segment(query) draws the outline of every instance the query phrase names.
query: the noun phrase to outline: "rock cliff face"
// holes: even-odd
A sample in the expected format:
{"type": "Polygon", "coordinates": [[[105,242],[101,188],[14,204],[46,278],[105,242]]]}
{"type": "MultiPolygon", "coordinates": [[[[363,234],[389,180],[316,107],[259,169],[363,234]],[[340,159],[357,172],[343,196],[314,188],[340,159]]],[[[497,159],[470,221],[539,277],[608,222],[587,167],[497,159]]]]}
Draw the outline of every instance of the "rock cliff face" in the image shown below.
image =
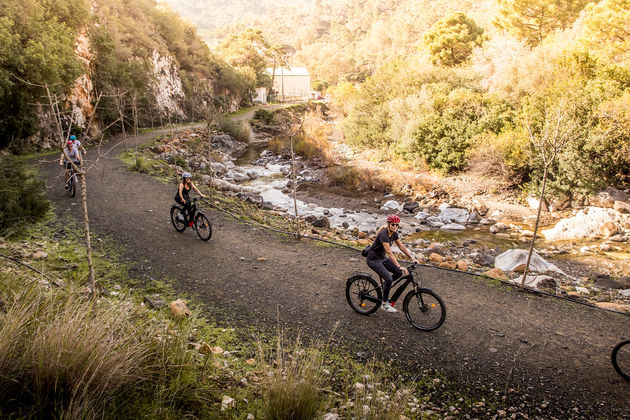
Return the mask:
{"type": "Polygon", "coordinates": [[[174,116],[185,120],[186,116],[180,105],[185,97],[181,79],[176,66],[172,58],[168,56],[161,56],[158,51],[153,50],[152,60],[155,82],[153,87],[158,109],[161,114],[166,117],[170,116],[174,116]]]}
{"type": "Polygon", "coordinates": [[[77,38],[75,48],[75,53],[85,66],[85,73],[76,80],[73,88],[66,99],[66,104],[70,109],[73,120],[72,124],[81,128],[87,131],[91,134],[98,132],[98,124],[94,119],[95,111],[94,87],[91,75],[91,67],[94,57],[91,51],[90,44],[90,40],[86,29],[82,29],[77,38]],[[91,121],[91,127],[87,126],[91,121]]]}

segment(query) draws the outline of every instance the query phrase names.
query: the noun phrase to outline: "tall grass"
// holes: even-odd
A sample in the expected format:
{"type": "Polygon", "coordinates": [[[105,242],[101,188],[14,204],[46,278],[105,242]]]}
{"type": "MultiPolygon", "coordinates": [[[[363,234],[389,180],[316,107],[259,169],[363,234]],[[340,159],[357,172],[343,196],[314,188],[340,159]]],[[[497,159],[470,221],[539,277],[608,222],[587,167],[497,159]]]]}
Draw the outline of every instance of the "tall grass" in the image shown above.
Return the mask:
{"type": "MultiPolygon", "coordinates": [[[[323,400],[323,396],[320,387],[322,383],[323,357],[319,346],[304,349],[298,337],[294,342],[290,343],[286,341],[282,331],[280,331],[276,343],[275,353],[268,362],[273,366],[265,392],[265,405],[263,411],[264,418],[268,420],[309,420],[315,418],[323,400]]],[[[259,344],[259,357],[264,363],[267,358],[262,350],[263,346],[259,344]]]]}
{"type": "Polygon", "coordinates": [[[193,357],[187,348],[187,328],[170,328],[168,324],[155,322],[146,314],[139,313],[144,309],[124,301],[87,301],[71,289],[45,290],[38,279],[16,278],[5,274],[0,297],[6,302],[6,312],[0,314],[0,412],[5,414],[14,413],[26,413],[36,416],[64,418],[84,418],[101,417],[114,408],[124,413],[130,401],[144,401],[145,415],[154,415],[166,408],[190,405],[197,396],[194,391],[195,381],[189,375],[193,357]]]}

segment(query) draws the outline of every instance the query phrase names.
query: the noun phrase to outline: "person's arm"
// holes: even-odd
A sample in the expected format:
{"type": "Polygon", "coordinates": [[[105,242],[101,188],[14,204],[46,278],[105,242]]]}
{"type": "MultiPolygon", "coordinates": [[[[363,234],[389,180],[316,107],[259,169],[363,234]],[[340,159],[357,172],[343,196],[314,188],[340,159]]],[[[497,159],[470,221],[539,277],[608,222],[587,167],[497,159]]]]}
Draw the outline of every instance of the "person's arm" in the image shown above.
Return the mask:
{"type": "Polygon", "coordinates": [[[403,272],[403,275],[407,275],[408,273],[407,269],[400,264],[397,260],[388,242],[384,242],[382,243],[388,257],[394,264],[396,266],[403,272]]]}
{"type": "Polygon", "coordinates": [[[194,184],[195,183],[191,183],[191,186],[194,190],[198,194],[203,198],[206,198],[205,195],[200,192],[194,184]]]}
{"type": "Polygon", "coordinates": [[[416,257],[407,249],[400,239],[397,239],[395,242],[399,249],[412,260],[413,263],[418,263],[418,261],[416,257]]]}
{"type": "Polygon", "coordinates": [[[64,157],[63,151],[60,156],[60,159],[59,164],[62,165],[63,165],[63,161],[64,157]]]}

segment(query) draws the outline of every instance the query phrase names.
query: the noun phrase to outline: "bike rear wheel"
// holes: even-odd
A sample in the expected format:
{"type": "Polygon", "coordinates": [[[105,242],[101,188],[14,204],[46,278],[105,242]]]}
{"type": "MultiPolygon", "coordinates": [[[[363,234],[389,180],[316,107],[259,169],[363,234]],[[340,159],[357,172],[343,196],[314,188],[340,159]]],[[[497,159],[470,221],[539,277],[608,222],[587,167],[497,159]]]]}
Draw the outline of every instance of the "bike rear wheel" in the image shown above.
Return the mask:
{"type": "Polygon", "coordinates": [[[69,178],[67,183],[68,187],[68,192],[71,197],[74,197],[76,192],[76,175],[72,174],[71,175],[69,178]]]}
{"type": "Polygon", "coordinates": [[[440,297],[431,290],[426,288],[419,288],[421,289],[410,291],[405,297],[403,307],[407,320],[416,328],[422,331],[432,331],[440,327],[446,319],[446,309],[444,304],[440,297]]]}
{"type": "Polygon", "coordinates": [[[186,224],[183,220],[183,215],[182,210],[179,206],[173,205],[171,208],[170,213],[171,221],[173,226],[177,232],[183,232],[186,228],[186,224]],[[181,219],[180,217],[181,214],[181,219]]]}
{"type": "Polygon", "coordinates": [[[626,340],[617,344],[613,350],[611,356],[613,366],[619,375],[626,380],[630,382],[630,340],[626,340]]]}
{"type": "Polygon", "coordinates": [[[212,227],[210,222],[207,217],[203,214],[198,214],[195,218],[195,226],[197,234],[201,240],[208,241],[212,235],[212,227]]]}
{"type": "Polygon", "coordinates": [[[355,275],[347,280],[346,287],[346,298],[350,306],[358,313],[364,315],[368,315],[373,313],[378,309],[382,299],[382,293],[380,287],[375,280],[368,276],[364,275],[355,275]]]}

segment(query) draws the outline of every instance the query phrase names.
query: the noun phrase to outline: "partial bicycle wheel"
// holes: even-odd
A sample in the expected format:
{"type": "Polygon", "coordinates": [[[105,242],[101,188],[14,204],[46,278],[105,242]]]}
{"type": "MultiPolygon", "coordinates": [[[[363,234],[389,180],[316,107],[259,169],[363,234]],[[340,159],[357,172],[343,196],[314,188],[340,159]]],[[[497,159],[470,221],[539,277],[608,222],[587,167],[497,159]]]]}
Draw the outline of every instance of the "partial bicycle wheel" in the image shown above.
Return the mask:
{"type": "Polygon", "coordinates": [[[73,173],[68,179],[67,183],[68,189],[67,189],[70,196],[73,197],[75,196],[76,190],[76,183],[75,176],[73,173]]]}
{"type": "Polygon", "coordinates": [[[212,227],[210,222],[207,217],[203,214],[198,214],[195,218],[195,226],[197,234],[201,240],[208,241],[212,235],[212,227]]]}
{"type": "Polygon", "coordinates": [[[178,206],[173,205],[170,211],[170,215],[172,224],[176,231],[183,232],[186,228],[186,224],[184,220],[184,216],[182,212],[182,209],[178,206]]]}
{"type": "Polygon", "coordinates": [[[374,313],[380,306],[382,299],[382,295],[381,288],[373,278],[365,275],[355,275],[347,280],[346,287],[346,298],[350,306],[359,314],[368,315],[374,313]]]}
{"type": "Polygon", "coordinates": [[[415,328],[424,331],[432,331],[440,327],[446,319],[446,308],[440,297],[431,290],[426,288],[422,288],[417,291],[413,290],[408,293],[405,297],[403,305],[403,309],[408,320],[415,328]]]}
{"type": "Polygon", "coordinates": [[[611,358],[613,366],[619,375],[626,380],[630,382],[630,340],[626,340],[617,344],[612,351],[611,358]]]}

